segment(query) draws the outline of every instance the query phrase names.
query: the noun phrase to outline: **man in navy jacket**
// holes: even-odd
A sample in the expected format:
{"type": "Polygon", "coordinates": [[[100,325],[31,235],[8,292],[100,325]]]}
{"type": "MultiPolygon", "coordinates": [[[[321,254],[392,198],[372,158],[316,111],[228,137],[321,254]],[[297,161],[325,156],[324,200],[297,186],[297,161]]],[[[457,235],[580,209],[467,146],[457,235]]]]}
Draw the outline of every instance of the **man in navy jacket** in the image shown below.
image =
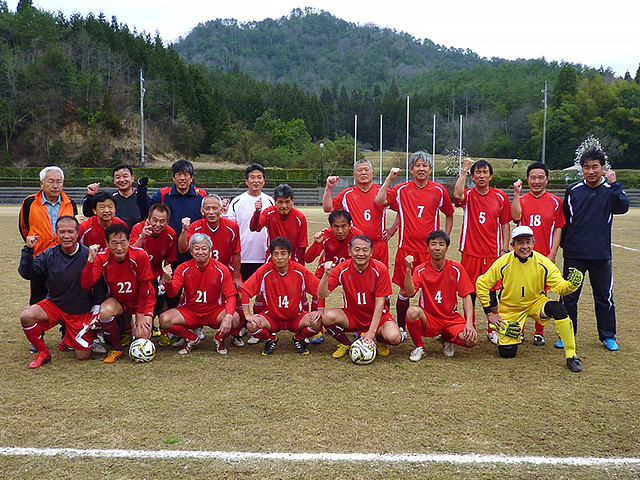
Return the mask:
{"type": "MultiPolygon", "coordinates": [[[[586,149],[580,159],[584,180],[570,185],[566,190],[564,202],[564,210],[566,225],[563,230],[562,242],[564,261],[564,275],[566,276],[570,267],[578,268],[584,274],[588,271],[593,293],[597,325],[600,340],[609,351],[619,350],[616,340],[616,319],[613,292],[611,233],[613,214],[625,214],[629,208],[629,200],[622,184],[616,180],[616,173],[612,170],[605,170],[606,157],[603,151],[595,145],[586,149]]],[[[574,332],[577,332],[577,306],[581,288],[575,292],[561,298],[574,324],[574,332]]],[[[555,346],[562,349],[561,339],[555,346]]]]}

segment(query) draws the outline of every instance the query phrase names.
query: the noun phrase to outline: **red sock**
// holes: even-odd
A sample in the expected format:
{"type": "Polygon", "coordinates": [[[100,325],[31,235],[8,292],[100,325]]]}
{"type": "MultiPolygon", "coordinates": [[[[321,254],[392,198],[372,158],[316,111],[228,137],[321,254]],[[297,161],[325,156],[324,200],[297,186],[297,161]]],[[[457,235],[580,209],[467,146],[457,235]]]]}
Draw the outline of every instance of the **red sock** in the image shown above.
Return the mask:
{"type": "Polygon", "coordinates": [[[313,297],[312,299],[311,306],[311,311],[318,311],[318,303],[319,301],[317,297],[313,297]]]}
{"type": "Polygon", "coordinates": [[[267,329],[262,328],[251,334],[255,338],[257,338],[263,340],[275,340],[276,336],[276,335],[268,331],[267,329]]]}
{"type": "Polygon", "coordinates": [[[32,326],[26,327],[22,327],[26,337],[35,348],[40,352],[49,352],[44,342],[42,335],[42,329],[38,323],[34,323],[32,326]]]}
{"type": "Polygon", "coordinates": [[[101,320],[100,324],[102,328],[104,336],[106,341],[112,345],[116,350],[122,351],[122,346],[120,340],[120,330],[118,326],[117,321],[111,319],[111,321],[104,323],[101,320]]]}
{"type": "Polygon", "coordinates": [[[416,347],[424,347],[423,339],[422,334],[422,325],[421,321],[418,317],[417,319],[405,322],[410,336],[413,342],[416,347]]]}
{"type": "Polygon", "coordinates": [[[194,341],[199,337],[189,330],[183,325],[178,324],[176,325],[172,325],[168,332],[173,334],[181,338],[184,338],[189,341],[194,341]]]}
{"type": "Polygon", "coordinates": [[[535,324],[535,334],[542,335],[544,335],[544,325],[536,321],[535,324]]]}
{"type": "Polygon", "coordinates": [[[318,332],[314,330],[309,327],[304,327],[301,331],[296,334],[295,337],[298,340],[303,340],[303,339],[312,337],[318,333],[318,332]]]}
{"type": "Polygon", "coordinates": [[[352,343],[346,335],[344,327],[337,324],[331,325],[325,325],[326,330],[339,342],[345,345],[350,345],[352,343]]]}
{"type": "Polygon", "coordinates": [[[404,329],[406,325],[406,313],[410,305],[409,299],[398,295],[396,304],[397,318],[397,322],[399,327],[404,329]]]}

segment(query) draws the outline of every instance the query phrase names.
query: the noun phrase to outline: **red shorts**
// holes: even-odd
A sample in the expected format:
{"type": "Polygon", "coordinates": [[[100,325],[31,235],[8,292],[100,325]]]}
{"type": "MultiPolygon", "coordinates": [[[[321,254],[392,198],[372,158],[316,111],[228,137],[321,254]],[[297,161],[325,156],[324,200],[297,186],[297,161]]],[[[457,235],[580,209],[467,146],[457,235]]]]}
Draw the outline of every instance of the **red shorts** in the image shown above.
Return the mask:
{"type": "Polygon", "coordinates": [[[374,243],[372,255],[374,259],[378,260],[388,267],[389,265],[389,255],[388,242],[387,242],[381,240],[374,243]]]}
{"type": "Polygon", "coordinates": [[[405,257],[411,254],[414,258],[414,263],[413,261],[414,268],[421,264],[430,260],[430,256],[425,244],[425,250],[420,252],[414,252],[402,248],[398,248],[395,260],[394,270],[392,279],[393,283],[399,286],[401,290],[404,290],[404,283],[406,272],[406,266],[405,257]]]}
{"type": "MultiPolygon", "coordinates": [[[[347,331],[353,331],[361,333],[365,333],[369,328],[371,324],[371,319],[369,319],[365,322],[362,321],[361,317],[358,317],[346,309],[342,308],[342,310],[347,317],[349,321],[349,326],[347,331]]],[[[378,329],[385,323],[390,321],[395,323],[394,319],[389,312],[384,312],[381,317],[378,329]]]]}
{"type": "Polygon", "coordinates": [[[206,314],[197,314],[184,306],[179,306],[175,308],[183,317],[185,321],[185,327],[190,330],[192,330],[206,326],[208,326],[213,329],[218,329],[219,327],[218,318],[221,312],[225,310],[225,306],[219,306],[213,307],[210,313],[206,314]]]}
{"type": "Polygon", "coordinates": [[[299,325],[303,317],[309,313],[307,312],[301,312],[294,318],[290,320],[276,320],[269,316],[269,312],[267,311],[260,314],[266,318],[270,325],[269,329],[271,333],[275,333],[282,330],[288,330],[292,332],[299,332],[299,325]]]}
{"type": "Polygon", "coordinates": [[[453,319],[444,319],[428,314],[425,310],[426,324],[421,333],[422,337],[435,337],[441,334],[445,342],[454,343],[466,347],[466,343],[457,336],[464,330],[467,321],[460,315],[453,319]]]}
{"type": "Polygon", "coordinates": [[[90,312],[79,314],[69,314],[60,309],[57,305],[47,299],[36,303],[44,310],[48,318],[47,322],[37,322],[42,330],[46,331],[59,324],[64,323],[66,329],[63,341],[66,345],[76,350],[83,351],[91,350],[93,341],[96,337],[96,330],[89,330],[89,324],[92,317],[90,312]]]}
{"type": "Polygon", "coordinates": [[[138,303],[124,303],[118,298],[114,296],[113,298],[117,300],[123,308],[124,313],[130,313],[134,314],[138,313],[142,313],[147,316],[153,317],[155,308],[156,298],[155,291],[151,290],[150,292],[147,292],[144,305],[143,307],[143,311],[138,311],[138,303]]]}
{"type": "MultiPolygon", "coordinates": [[[[474,288],[478,277],[488,271],[488,270],[498,257],[489,257],[485,258],[472,256],[462,252],[461,255],[461,262],[460,262],[468,274],[474,288]]],[[[495,291],[501,289],[501,280],[496,285],[491,288],[490,291],[495,291]]]]}

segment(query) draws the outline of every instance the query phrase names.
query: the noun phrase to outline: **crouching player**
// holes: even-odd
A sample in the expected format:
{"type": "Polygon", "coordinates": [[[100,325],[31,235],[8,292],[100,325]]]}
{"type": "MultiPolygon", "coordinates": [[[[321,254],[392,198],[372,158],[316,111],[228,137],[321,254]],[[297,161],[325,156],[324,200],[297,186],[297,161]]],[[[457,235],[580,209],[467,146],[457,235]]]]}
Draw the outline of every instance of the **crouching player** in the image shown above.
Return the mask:
{"type": "Polygon", "coordinates": [[[70,347],[74,349],[79,360],[86,360],[90,357],[95,331],[89,328],[93,301],[91,292],[81,287],[81,275],[90,250],[78,243],[79,224],[73,216],[60,216],[56,223],[56,233],[59,244],[47,249],[34,258],[33,252],[38,240],[38,235],[27,236],[25,245],[22,250],[19,272],[22,277],[28,280],[35,278],[44,278],[48,293],[46,298],[32,305],[23,311],[20,318],[23,330],[27,338],[38,351],[29,368],[37,368],[50,361],[52,357],[43,340],[42,333],[59,324],[67,326],[63,340],[60,344],[60,351],[70,347]]]}
{"type": "Polygon", "coordinates": [[[133,331],[136,338],[150,338],[152,329],[152,321],[156,298],[152,282],[153,278],[148,255],[143,249],[130,246],[128,226],[120,224],[113,224],[106,228],[107,249],[99,251],[100,246],[96,244],[90,246],[87,261],[82,274],[82,288],[89,289],[104,275],[110,294],[100,306],[98,320],[107,341],[112,345],[113,349],[109,351],[104,363],[115,363],[123,354],[118,323],[114,318],[121,317],[123,322],[128,320],[130,315],[136,315],[133,324],[133,331]]]}
{"type": "Polygon", "coordinates": [[[511,233],[513,252],[502,256],[494,262],[487,272],[479,277],[476,283],[476,292],[489,319],[499,332],[498,348],[500,356],[504,358],[512,358],[516,356],[518,346],[521,342],[521,330],[526,318],[530,317],[544,325],[552,318],[555,322],[556,330],[564,344],[567,367],[574,372],[582,371],[582,367],[577,356],[573,325],[564,306],[559,302],[550,300],[544,293],[546,284],[555,292],[561,295],[568,295],[579,288],[583,279],[582,273],[577,270],[570,270],[567,280],[563,279],[558,267],[548,258],[533,250],[534,242],[533,230],[527,226],[518,226],[511,233]],[[501,279],[503,288],[499,304],[499,313],[491,313],[489,290],[501,279]]]}
{"type": "Polygon", "coordinates": [[[266,340],[262,355],[272,355],[278,340],[277,331],[288,330],[295,333],[292,339],[298,353],[309,354],[305,340],[320,332],[321,322],[321,314],[317,311],[305,312],[306,294],[317,295],[319,281],[309,270],[292,259],[293,246],[286,237],[276,237],[271,242],[269,249],[271,258],[267,263],[259,268],[241,287],[243,310],[247,320],[247,329],[254,338],[266,340]],[[259,314],[254,315],[250,313],[250,298],[260,293],[265,300],[265,309],[259,314]]]}
{"type": "Polygon", "coordinates": [[[362,235],[351,239],[349,249],[350,258],[336,266],[333,262],[329,261],[325,263],[323,276],[318,287],[318,295],[321,300],[325,298],[340,284],[343,289],[344,308],[334,308],[325,310],[322,319],[323,326],[339,343],[338,349],[333,354],[333,358],[339,358],[347,354],[351,343],[345,332],[358,332],[367,343],[378,339],[378,354],[384,356],[389,354],[389,345],[399,345],[402,341],[402,335],[398,326],[385,305],[385,300],[392,292],[391,281],[387,267],[379,261],[372,258],[373,244],[369,237],[362,235]]]}
{"type": "Polygon", "coordinates": [[[192,331],[207,326],[213,329],[218,329],[214,337],[217,352],[224,355],[228,353],[225,341],[232,330],[239,327],[239,315],[235,312],[237,291],[232,279],[231,274],[226,266],[211,257],[212,241],[206,234],[195,233],[189,241],[189,249],[192,259],[179,265],[174,273],[170,265],[164,267],[162,282],[169,297],[175,297],[184,285],[184,303],[161,314],[159,318],[162,331],[171,333],[186,340],[183,347],[178,353],[182,355],[188,354],[202,339],[192,331]]]}
{"type": "Polygon", "coordinates": [[[473,306],[471,298],[474,289],[464,268],[458,263],[446,258],[450,240],[449,234],[441,230],[436,230],[427,235],[427,246],[431,259],[414,269],[412,255],[405,257],[406,268],[405,285],[404,290],[410,298],[421,288],[419,306],[411,306],[407,313],[407,328],[416,348],[411,352],[409,360],[417,362],[426,355],[422,337],[434,337],[440,335],[443,343],[443,354],[451,358],[454,354],[453,343],[466,347],[477,346],[478,338],[473,319],[473,306]],[[457,295],[463,299],[464,318],[457,310],[457,295]]]}

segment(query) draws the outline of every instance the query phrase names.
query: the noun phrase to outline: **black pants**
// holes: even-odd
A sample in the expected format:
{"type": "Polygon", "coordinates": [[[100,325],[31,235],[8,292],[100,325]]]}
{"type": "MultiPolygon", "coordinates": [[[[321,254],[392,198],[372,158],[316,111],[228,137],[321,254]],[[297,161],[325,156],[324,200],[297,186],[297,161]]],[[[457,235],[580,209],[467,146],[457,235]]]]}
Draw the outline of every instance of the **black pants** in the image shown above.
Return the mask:
{"type": "MultiPolygon", "coordinates": [[[[590,260],[570,258],[565,258],[563,272],[566,279],[569,267],[573,267],[581,271],[586,276],[588,271],[594,299],[596,319],[600,342],[607,338],[616,338],[616,319],[613,295],[612,260],[590,260]]],[[[560,298],[573,322],[574,333],[577,333],[578,302],[582,286],[572,294],[560,298]]]]}

